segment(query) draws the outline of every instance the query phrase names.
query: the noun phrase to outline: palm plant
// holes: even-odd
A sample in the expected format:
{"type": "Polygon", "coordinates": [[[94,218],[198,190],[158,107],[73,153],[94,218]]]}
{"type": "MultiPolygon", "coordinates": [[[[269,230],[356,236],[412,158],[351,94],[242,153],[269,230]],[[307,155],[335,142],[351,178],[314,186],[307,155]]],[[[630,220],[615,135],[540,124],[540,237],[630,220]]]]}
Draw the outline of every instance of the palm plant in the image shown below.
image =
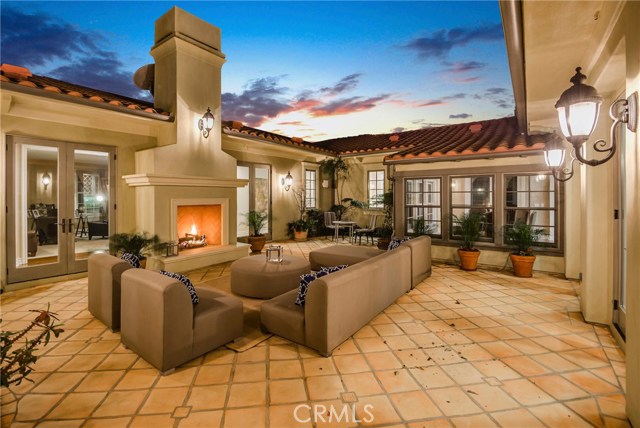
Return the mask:
{"type": "Polygon", "coordinates": [[[158,235],[151,235],[147,232],[140,233],[120,233],[109,236],[109,249],[112,254],[125,253],[129,253],[135,255],[140,259],[144,259],[148,255],[159,248],[160,242],[158,235]]]}
{"type": "Polygon", "coordinates": [[[250,210],[249,212],[245,214],[250,231],[250,236],[254,237],[257,236],[264,236],[261,232],[268,218],[268,214],[263,211],[250,210]]]}
{"type": "Polygon", "coordinates": [[[517,222],[514,224],[509,226],[505,226],[504,231],[505,243],[509,244],[515,247],[514,251],[511,253],[522,256],[529,256],[533,255],[532,247],[545,233],[544,229],[534,228],[530,225],[523,222],[517,222]]]}
{"type": "Polygon", "coordinates": [[[461,236],[462,240],[461,249],[465,251],[474,251],[474,245],[480,236],[480,233],[484,216],[477,212],[466,212],[459,216],[453,215],[454,231],[454,235],[461,236]]]}

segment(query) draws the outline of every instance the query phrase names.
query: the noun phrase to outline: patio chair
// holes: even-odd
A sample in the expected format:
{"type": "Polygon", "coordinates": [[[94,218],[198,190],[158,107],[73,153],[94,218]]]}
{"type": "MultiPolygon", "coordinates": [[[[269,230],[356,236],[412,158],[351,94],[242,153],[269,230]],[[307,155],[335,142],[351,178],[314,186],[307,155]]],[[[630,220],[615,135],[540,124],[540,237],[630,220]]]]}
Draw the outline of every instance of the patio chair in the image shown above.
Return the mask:
{"type": "MultiPolygon", "coordinates": [[[[336,217],[335,212],[330,211],[328,212],[324,212],[324,225],[326,230],[330,230],[333,232],[332,235],[332,241],[335,237],[335,232],[336,228],[340,231],[341,229],[346,230],[346,227],[344,227],[337,225],[333,225],[334,221],[336,221],[336,217]]],[[[327,237],[327,235],[325,235],[325,240],[327,237]]]]}
{"type": "Polygon", "coordinates": [[[368,243],[370,237],[373,244],[373,234],[375,230],[377,221],[378,214],[371,214],[370,219],[369,226],[364,228],[359,228],[354,231],[356,237],[359,238],[359,245],[361,245],[361,241],[362,235],[365,235],[368,243]]]}

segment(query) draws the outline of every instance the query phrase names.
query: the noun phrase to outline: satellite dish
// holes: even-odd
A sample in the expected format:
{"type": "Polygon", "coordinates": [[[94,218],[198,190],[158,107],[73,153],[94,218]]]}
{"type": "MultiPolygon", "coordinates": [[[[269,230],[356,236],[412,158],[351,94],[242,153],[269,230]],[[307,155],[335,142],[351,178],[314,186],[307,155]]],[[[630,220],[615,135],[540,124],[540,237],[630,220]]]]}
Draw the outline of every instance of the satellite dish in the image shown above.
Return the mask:
{"type": "Polygon", "coordinates": [[[141,67],[134,73],[133,80],[136,86],[144,90],[149,90],[153,94],[154,87],[155,73],[155,64],[148,64],[141,67]]]}

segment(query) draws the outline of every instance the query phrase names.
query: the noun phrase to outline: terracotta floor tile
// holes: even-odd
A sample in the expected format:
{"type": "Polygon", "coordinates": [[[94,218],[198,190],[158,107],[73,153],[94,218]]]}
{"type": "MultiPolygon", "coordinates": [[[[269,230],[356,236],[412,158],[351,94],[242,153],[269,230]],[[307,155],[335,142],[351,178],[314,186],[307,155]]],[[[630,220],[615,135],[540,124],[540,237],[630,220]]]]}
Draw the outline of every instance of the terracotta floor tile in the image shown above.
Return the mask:
{"type": "Polygon", "coordinates": [[[460,357],[466,361],[473,361],[490,360],[494,358],[493,355],[488,352],[478,344],[472,343],[470,344],[458,345],[452,346],[452,349],[457,352],[460,357]]]}
{"type": "Polygon", "coordinates": [[[130,425],[130,428],[138,428],[161,427],[168,427],[173,426],[174,420],[169,413],[164,415],[143,415],[134,417],[130,425]]]}
{"type": "Polygon", "coordinates": [[[196,377],[195,381],[195,385],[223,384],[228,382],[230,378],[232,365],[205,365],[200,368],[196,377]]]}
{"type": "Polygon", "coordinates": [[[377,379],[371,371],[366,373],[363,373],[344,375],[342,377],[346,390],[354,392],[360,397],[379,394],[384,392],[377,379]]]}
{"type": "Polygon", "coordinates": [[[572,351],[562,352],[559,354],[564,358],[584,368],[588,368],[588,369],[601,367],[607,365],[606,357],[602,358],[597,357],[589,353],[584,350],[576,350],[572,351]]]}
{"type": "Polygon", "coordinates": [[[342,374],[363,372],[372,370],[371,369],[363,355],[358,354],[353,355],[335,356],[333,358],[338,371],[342,374]]]}
{"type": "Polygon", "coordinates": [[[192,384],[197,371],[197,367],[179,367],[173,372],[167,375],[161,376],[155,384],[155,388],[178,387],[185,386],[189,386],[192,384]]]}
{"type": "Polygon", "coordinates": [[[503,382],[502,387],[511,397],[515,399],[523,405],[530,406],[548,403],[555,400],[547,394],[528,379],[517,379],[515,380],[508,380],[503,382]]]}
{"type": "Polygon", "coordinates": [[[521,355],[521,352],[501,341],[497,341],[495,342],[485,342],[480,344],[485,350],[497,358],[502,358],[521,355]]]}
{"type": "Polygon", "coordinates": [[[63,393],[69,391],[85,377],[86,373],[53,373],[32,389],[32,393],[57,393],[55,392],[63,393]]]}
{"type": "Polygon", "coordinates": [[[594,395],[610,394],[618,391],[618,388],[603,380],[591,373],[586,371],[581,371],[577,372],[573,372],[564,374],[563,377],[569,380],[576,385],[588,392],[594,395]]]}
{"type": "Polygon", "coordinates": [[[262,363],[240,364],[236,365],[234,374],[232,383],[266,381],[266,363],[260,362],[262,363]]]}
{"type": "Polygon", "coordinates": [[[159,377],[159,372],[155,369],[146,369],[142,370],[134,370],[128,371],[125,375],[115,387],[116,390],[135,389],[147,389],[151,387],[159,377]]]}
{"type": "Polygon", "coordinates": [[[590,427],[591,425],[584,420],[578,415],[560,403],[552,404],[529,408],[530,411],[539,419],[548,426],[556,428],[567,427],[590,427]]]}
{"type": "Polygon", "coordinates": [[[442,368],[448,376],[454,380],[458,385],[466,385],[471,384],[478,383],[482,382],[484,375],[480,372],[470,363],[463,363],[457,364],[443,366],[442,368]]]}
{"type": "Polygon", "coordinates": [[[333,375],[337,373],[336,369],[331,358],[311,358],[303,360],[303,367],[305,375],[308,376],[333,375]]]}
{"type": "Polygon", "coordinates": [[[383,338],[377,337],[372,337],[368,338],[359,338],[355,339],[357,345],[361,352],[365,353],[374,352],[385,351],[389,349],[385,342],[383,338]]]}
{"type": "Polygon", "coordinates": [[[397,370],[381,371],[375,372],[376,377],[378,378],[384,389],[388,393],[404,392],[418,390],[421,388],[412,377],[407,369],[399,369],[397,370]]]}
{"type": "Polygon", "coordinates": [[[442,415],[440,411],[424,392],[420,391],[412,391],[414,392],[409,392],[394,394],[390,396],[391,400],[402,417],[406,421],[431,418],[442,415]]]}
{"type": "Polygon", "coordinates": [[[192,411],[200,411],[205,410],[220,409],[224,408],[228,387],[227,385],[209,385],[205,386],[196,386],[191,389],[186,405],[192,407],[192,411]]]}
{"type": "Polygon", "coordinates": [[[498,425],[493,421],[485,414],[479,414],[481,415],[465,416],[451,418],[452,422],[456,428],[484,428],[495,427],[498,425]]]}
{"type": "Polygon", "coordinates": [[[377,396],[371,396],[360,400],[356,405],[356,412],[361,426],[365,426],[389,424],[401,422],[401,419],[386,395],[379,395],[377,396]]]}
{"type": "Polygon", "coordinates": [[[250,407],[252,408],[240,409],[232,409],[224,411],[224,419],[223,428],[245,428],[249,427],[254,428],[261,428],[266,427],[266,409],[263,407],[250,407]]]}
{"type": "Polygon", "coordinates": [[[392,351],[386,351],[382,352],[365,353],[366,360],[367,360],[373,370],[379,370],[398,369],[403,366],[402,362],[400,361],[392,351]]]}
{"type": "Polygon", "coordinates": [[[533,383],[558,400],[567,400],[585,397],[589,394],[562,377],[557,375],[551,375],[547,376],[543,376],[530,379],[533,383]]]}
{"type": "MultiPolygon", "coordinates": [[[[292,379],[290,380],[285,380],[271,381],[269,385],[269,396],[270,404],[281,404],[288,403],[307,402],[307,395],[304,382],[302,379],[292,379]]],[[[325,379],[324,377],[318,379],[325,379]]]]}
{"type": "Polygon", "coordinates": [[[568,407],[583,418],[594,426],[603,426],[603,419],[600,413],[597,402],[594,398],[587,398],[573,401],[570,401],[563,403],[568,407]]]}
{"type": "Polygon", "coordinates": [[[269,378],[274,379],[297,378],[302,377],[302,366],[300,361],[296,360],[288,360],[284,361],[271,361],[269,367],[269,378]]]}
{"type": "Polygon", "coordinates": [[[485,412],[490,412],[511,409],[520,407],[518,403],[506,393],[499,386],[492,386],[482,383],[480,384],[464,386],[464,389],[471,398],[476,401],[485,412]]]}
{"type": "Polygon", "coordinates": [[[232,384],[228,401],[227,406],[230,407],[262,406],[266,404],[266,382],[260,382],[258,383],[254,383],[232,384]]]}
{"type": "Polygon", "coordinates": [[[306,379],[307,386],[310,400],[330,400],[339,398],[341,393],[345,391],[340,377],[336,375],[332,375],[330,376],[320,376],[310,377],[306,379]]]}
{"type": "Polygon", "coordinates": [[[125,372],[120,370],[116,371],[98,371],[90,372],[79,385],[75,389],[76,392],[100,392],[110,390],[123,376],[125,372]]]}
{"type": "Polygon", "coordinates": [[[491,413],[491,417],[504,427],[516,427],[539,428],[544,428],[545,426],[542,422],[535,417],[531,412],[526,409],[517,409],[515,410],[511,410],[500,412],[495,412],[491,413]]]}
{"type": "Polygon", "coordinates": [[[336,356],[352,354],[357,354],[360,352],[352,338],[350,338],[344,342],[333,351],[333,355],[336,356]]]}
{"type": "Polygon", "coordinates": [[[426,390],[429,396],[446,416],[454,416],[463,415],[482,412],[481,410],[460,387],[450,387],[448,388],[444,388],[432,390],[426,390]]]}
{"type": "Polygon", "coordinates": [[[203,364],[207,365],[210,364],[218,365],[219,364],[230,364],[234,362],[236,356],[236,352],[228,349],[220,348],[210,352],[205,355],[203,364]]]}
{"type": "Polygon", "coordinates": [[[500,380],[515,379],[521,377],[519,374],[501,361],[495,360],[490,361],[484,361],[472,362],[473,365],[482,373],[487,377],[494,377],[500,380]]]}
{"type": "Polygon", "coordinates": [[[435,419],[426,421],[414,422],[410,422],[406,425],[410,428],[451,428],[452,426],[447,419],[443,418],[435,419]]]}
{"type": "Polygon", "coordinates": [[[216,411],[209,411],[197,412],[191,411],[189,415],[185,419],[180,420],[178,427],[181,428],[219,428],[222,422],[223,410],[218,410],[216,411]]]}
{"type": "Polygon", "coordinates": [[[534,361],[533,359],[527,356],[516,356],[512,357],[503,358],[500,360],[519,373],[524,376],[536,376],[546,374],[550,372],[550,370],[534,361]]]}
{"type": "Polygon", "coordinates": [[[18,403],[18,408],[15,420],[16,422],[25,421],[32,421],[40,419],[46,415],[64,396],[61,394],[30,394],[21,398],[18,403]]]}
{"type": "Polygon", "coordinates": [[[50,418],[55,419],[68,419],[85,418],[89,417],[94,410],[107,394],[104,392],[95,392],[91,393],[72,393],[67,395],[49,415],[50,418]]]}
{"type": "Polygon", "coordinates": [[[83,427],[86,428],[127,428],[133,417],[121,417],[119,418],[92,419],[87,420],[83,427]]]}
{"type": "Polygon", "coordinates": [[[85,419],[80,419],[70,420],[68,419],[63,421],[53,421],[51,420],[42,422],[37,425],[38,428],[79,428],[84,423],[85,419]]]}
{"type": "Polygon", "coordinates": [[[122,369],[122,370],[130,368],[134,364],[138,357],[132,354],[111,354],[104,359],[98,366],[95,370],[117,370],[122,369]]]}
{"type": "Polygon", "coordinates": [[[144,390],[137,390],[135,391],[116,391],[109,393],[105,400],[102,402],[92,415],[94,417],[113,417],[129,415],[135,415],[150,391],[144,390]]]}
{"type": "Polygon", "coordinates": [[[188,392],[188,388],[184,387],[177,387],[175,388],[169,388],[155,389],[151,391],[140,411],[141,414],[163,413],[168,411],[172,414],[175,407],[183,405],[186,396],[188,392]]]}
{"type": "Polygon", "coordinates": [[[395,356],[400,360],[403,366],[407,368],[424,367],[435,365],[435,363],[423,350],[417,349],[411,349],[407,350],[402,350],[394,351],[395,356]]]}
{"type": "Polygon", "coordinates": [[[236,359],[237,363],[244,363],[261,362],[266,360],[267,356],[267,346],[258,346],[237,354],[236,359]]]}
{"type": "Polygon", "coordinates": [[[297,404],[289,404],[285,405],[269,406],[269,426],[272,428],[278,427],[297,428],[308,428],[312,427],[312,420],[310,411],[308,407],[297,404]]]}
{"type": "Polygon", "coordinates": [[[626,418],[626,412],[625,408],[626,402],[625,396],[620,394],[611,395],[604,397],[598,397],[597,400],[600,408],[603,414],[614,417],[615,418],[622,419],[626,418]]]}
{"type": "Polygon", "coordinates": [[[295,345],[285,344],[280,345],[269,346],[269,354],[270,360],[280,360],[297,359],[298,357],[297,347],[295,345]]]}

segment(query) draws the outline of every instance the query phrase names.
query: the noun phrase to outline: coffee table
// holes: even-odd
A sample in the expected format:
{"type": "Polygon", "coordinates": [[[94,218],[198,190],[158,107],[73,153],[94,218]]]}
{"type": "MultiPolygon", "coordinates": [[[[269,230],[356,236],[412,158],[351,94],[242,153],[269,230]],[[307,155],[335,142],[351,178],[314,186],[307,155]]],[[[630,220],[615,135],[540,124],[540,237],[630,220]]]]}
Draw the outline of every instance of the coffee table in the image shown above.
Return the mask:
{"type": "Polygon", "coordinates": [[[266,299],[278,296],[298,287],[301,275],[310,272],[310,264],[305,258],[285,255],[281,263],[267,262],[265,255],[257,255],[242,258],[233,262],[231,266],[231,291],[236,294],[256,298],[266,299]]]}

